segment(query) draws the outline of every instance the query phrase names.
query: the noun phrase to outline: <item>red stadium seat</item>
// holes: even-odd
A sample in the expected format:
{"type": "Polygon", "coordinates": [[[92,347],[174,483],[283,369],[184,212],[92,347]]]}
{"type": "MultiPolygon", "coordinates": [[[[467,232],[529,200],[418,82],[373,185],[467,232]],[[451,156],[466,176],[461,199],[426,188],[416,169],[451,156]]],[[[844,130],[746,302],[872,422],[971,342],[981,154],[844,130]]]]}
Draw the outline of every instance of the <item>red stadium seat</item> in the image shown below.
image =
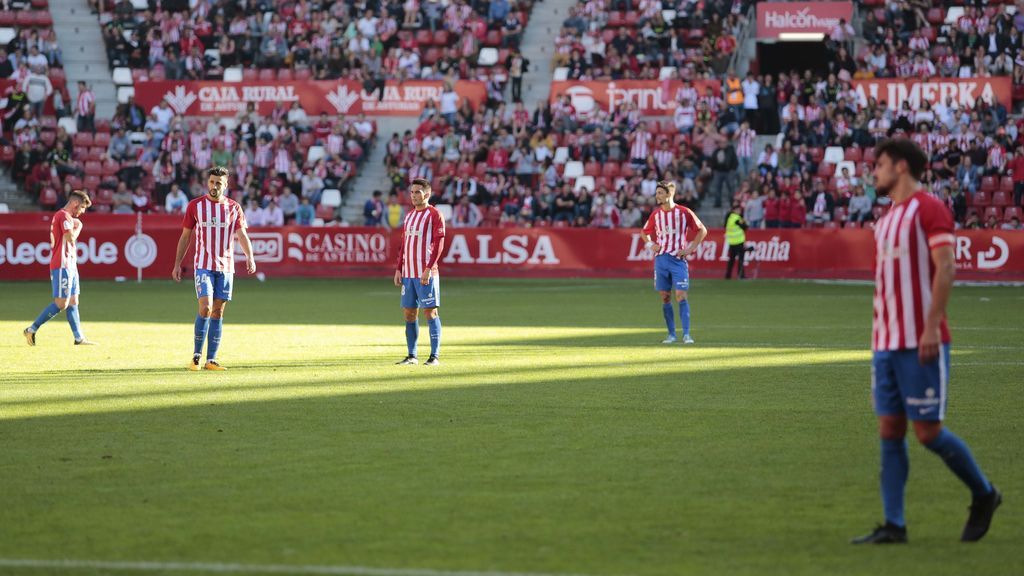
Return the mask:
{"type": "Polygon", "coordinates": [[[488,47],[500,47],[502,39],[502,35],[501,31],[497,30],[490,30],[487,34],[483,44],[488,47]]]}
{"type": "Polygon", "coordinates": [[[101,177],[98,175],[86,175],[83,181],[83,186],[86,190],[90,191],[94,191],[98,190],[101,184],[101,177]]]}
{"type": "Polygon", "coordinates": [[[972,200],[972,204],[975,206],[986,206],[991,203],[990,194],[986,190],[981,190],[974,193],[972,200]]]}
{"type": "Polygon", "coordinates": [[[333,220],[334,218],[335,208],[331,206],[326,206],[321,204],[316,207],[315,213],[317,218],[320,218],[326,221],[333,220]]]}
{"type": "Polygon", "coordinates": [[[478,178],[482,178],[486,176],[487,170],[487,162],[478,162],[475,167],[475,173],[478,178]]]}
{"type": "Polygon", "coordinates": [[[640,13],[636,11],[629,11],[624,14],[624,26],[628,28],[636,28],[638,25],[640,17],[640,13]]]}
{"type": "Polygon", "coordinates": [[[453,162],[443,161],[438,168],[437,173],[439,176],[450,177],[455,175],[456,170],[456,166],[453,162]]]}
{"type": "Polygon", "coordinates": [[[84,171],[87,176],[92,175],[98,176],[103,173],[102,164],[96,161],[85,161],[84,171]]]}
{"type": "Polygon", "coordinates": [[[598,176],[601,174],[602,168],[601,164],[598,162],[587,162],[584,166],[584,174],[590,176],[598,176]]]}
{"type": "MultiPolygon", "coordinates": [[[[149,72],[149,79],[153,81],[164,81],[166,78],[165,70],[162,66],[158,66],[149,72]]],[[[255,70],[253,72],[253,79],[255,80],[256,77],[255,70]]]]}
{"type": "Polygon", "coordinates": [[[44,130],[40,132],[40,140],[44,147],[48,149],[53,147],[55,144],[56,133],[52,130],[44,130]]]}
{"type": "Polygon", "coordinates": [[[845,149],[844,154],[844,160],[849,161],[856,163],[861,161],[862,157],[861,149],[859,147],[855,147],[851,146],[851,147],[845,149]]]}
{"type": "Polygon", "coordinates": [[[46,208],[55,206],[58,201],[58,196],[56,190],[50,187],[42,189],[39,199],[40,206],[46,208]]]}
{"type": "Polygon", "coordinates": [[[298,139],[299,146],[307,148],[311,146],[315,143],[315,139],[314,135],[310,132],[304,132],[299,134],[298,139]]]}
{"type": "Polygon", "coordinates": [[[74,135],[73,140],[73,145],[75,148],[82,147],[88,148],[88,147],[92,146],[93,140],[93,134],[88,132],[79,132],[74,135]]]}
{"type": "Polygon", "coordinates": [[[97,119],[95,122],[95,126],[97,133],[105,133],[109,134],[111,131],[111,124],[110,120],[104,119],[97,119]]]}
{"type": "Polygon", "coordinates": [[[432,44],[433,40],[433,36],[429,30],[420,30],[416,33],[415,38],[416,42],[422,47],[428,46],[432,44]]]}
{"type": "Polygon", "coordinates": [[[1000,179],[999,190],[1008,193],[1012,193],[1015,188],[1013,178],[1010,176],[1005,176],[1000,179]]]}
{"type": "Polygon", "coordinates": [[[599,176],[595,178],[595,191],[603,191],[608,192],[611,188],[611,180],[607,177],[603,176],[599,176]]]}
{"type": "Polygon", "coordinates": [[[937,26],[943,23],[945,16],[942,8],[934,7],[928,10],[927,17],[928,23],[933,26],[937,26]]]}
{"type": "Polygon", "coordinates": [[[992,194],[991,204],[1001,208],[1006,207],[1011,205],[1011,200],[1009,194],[1003,191],[997,191],[992,194]]]}
{"type": "Polygon", "coordinates": [[[116,161],[112,160],[108,160],[102,164],[102,175],[105,177],[116,176],[120,170],[120,164],[116,161]]]}
{"type": "Polygon", "coordinates": [[[981,178],[981,183],[980,190],[987,192],[992,192],[996,190],[997,186],[996,179],[991,176],[985,176],[981,178]]]}
{"type": "Polygon", "coordinates": [[[14,147],[9,145],[5,145],[0,148],[0,162],[7,164],[12,163],[15,157],[16,153],[14,147]]]}
{"type": "Polygon", "coordinates": [[[1005,208],[1003,216],[1004,221],[1008,221],[1014,217],[1018,218],[1018,220],[1022,219],[1022,208],[1017,206],[1010,206],[1005,208]]]}
{"type": "Polygon", "coordinates": [[[312,78],[312,74],[309,68],[301,68],[294,71],[294,80],[298,82],[303,82],[308,81],[312,78]]]}
{"type": "Polygon", "coordinates": [[[862,156],[862,161],[873,165],[875,161],[875,150],[872,146],[868,148],[864,149],[862,156]]]}
{"type": "Polygon", "coordinates": [[[613,11],[609,13],[607,24],[608,28],[616,28],[621,27],[625,25],[625,20],[623,12],[619,11],[613,11]]]}
{"type": "Polygon", "coordinates": [[[276,75],[275,70],[271,69],[261,69],[258,74],[257,79],[264,82],[276,80],[276,75]]]}
{"type": "Polygon", "coordinates": [[[633,177],[635,174],[635,170],[630,162],[623,162],[620,166],[620,176],[628,179],[633,177]]]}
{"type": "Polygon", "coordinates": [[[92,146],[97,146],[106,148],[109,147],[110,141],[110,136],[109,132],[96,132],[93,137],[93,141],[92,146]]]}
{"type": "Polygon", "coordinates": [[[277,71],[277,81],[293,81],[294,77],[292,70],[287,68],[282,68],[277,71]]]}
{"type": "Polygon", "coordinates": [[[602,175],[609,178],[613,179],[618,177],[620,173],[620,167],[619,163],[609,161],[604,164],[602,168],[602,175]]]}
{"type": "Polygon", "coordinates": [[[0,14],[0,26],[7,27],[12,27],[15,23],[16,17],[16,13],[13,11],[2,11],[0,14]]]}
{"type": "Polygon", "coordinates": [[[65,183],[69,184],[72,189],[82,189],[83,182],[81,178],[75,175],[69,175],[65,177],[65,183]]]}
{"type": "Polygon", "coordinates": [[[422,61],[424,64],[429,66],[435,64],[440,58],[441,54],[438,48],[432,47],[427,49],[422,58],[422,61]]]}
{"type": "Polygon", "coordinates": [[[1003,214],[1001,209],[995,206],[989,206],[985,208],[982,218],[985,223],[992,217],[996,218],[998,221],[1002,216],[1003,214]]]}
{"type": "Polygon", "coordinates": [[[432,38],[432,42],[434,46],[443,47],[447,47],[450,41],[450,36],[448,30],[439,30],[434,33],[432,38]]]}
{"type": "Polygon", "coordinates": [[[243,68],[243,81],[247,82],[251,82],[259,80],[259,73],[257,70],[249,68],[243,68]]]}
{"type": "Polygon", "coordinates": [[[92,191],[91,197],[94,204],[99,205],[113,205],[113,191],[107,188],[99,188],[92,191]]]}

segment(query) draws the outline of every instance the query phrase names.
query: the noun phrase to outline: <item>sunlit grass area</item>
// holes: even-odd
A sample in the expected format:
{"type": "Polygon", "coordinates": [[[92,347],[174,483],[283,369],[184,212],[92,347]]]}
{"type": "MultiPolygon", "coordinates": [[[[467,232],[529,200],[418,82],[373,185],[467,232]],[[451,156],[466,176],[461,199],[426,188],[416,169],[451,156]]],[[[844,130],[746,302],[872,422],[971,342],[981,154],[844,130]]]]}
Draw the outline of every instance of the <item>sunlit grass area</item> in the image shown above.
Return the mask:
{"type": "MultiPolygon", "coordinates": [[[[695,282],[691,298],[696,346],[664,346],[660,302],[647,281],[537,281],[444,279],[442,367],[394,367],[406,350],[397,290],[386,280],[239,282],[227,313],[220,357],[228,373],[188,372],[195,304],[190,285],[150,281],[141,285],[91,282],[85,277],[81,308],[84,329],[100,347],[74,347],[63,315],[47,323],[30,349],[19,333],[49,301],[48,284],[0,283],[0,574],[108,574],[103,568],[17,567],[3,559],[194,562],[604,575],[651,574],[876,574],[881,572],[1011,574],[1024,572],[1024,517],[1015,503],[1024,486],[1020,419],[1024,294],[1015,288],[956,288],[951,306],[954,352],[948,425],[964,437],[1007,498],[991,534],[977,547],[956,542],[970,495],[932,454],[914,446],[908,496],[911,545],[897,550],[856,550],[845,542],[882,518],[877,493],[877,440],[869,399],[870,287],[784,282],[695,282]]],[[[424,322],[420,350],[429,345],[424,322]]]]}

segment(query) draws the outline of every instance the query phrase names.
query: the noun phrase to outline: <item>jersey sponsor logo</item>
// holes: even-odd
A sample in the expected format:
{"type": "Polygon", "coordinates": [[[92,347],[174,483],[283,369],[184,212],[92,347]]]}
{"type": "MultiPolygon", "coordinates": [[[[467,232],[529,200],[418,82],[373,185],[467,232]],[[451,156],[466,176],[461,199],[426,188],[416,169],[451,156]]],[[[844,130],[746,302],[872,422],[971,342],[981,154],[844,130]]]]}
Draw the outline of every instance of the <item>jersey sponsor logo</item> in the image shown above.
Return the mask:
{"type": "MultiPolygon", "coordinates": [[[[0,243],[0,264],[23,265],[49,264],[51,249],[49,242],[38,243],[22,242],[16,244],[11,237],[0,243]]],[[[94,237],[76,244],[77,254],[77,262],[81,264],[88,263],[107,265],[114,264],[118,261],[118,248],[113,242],[98,242],[94,237]]]]}

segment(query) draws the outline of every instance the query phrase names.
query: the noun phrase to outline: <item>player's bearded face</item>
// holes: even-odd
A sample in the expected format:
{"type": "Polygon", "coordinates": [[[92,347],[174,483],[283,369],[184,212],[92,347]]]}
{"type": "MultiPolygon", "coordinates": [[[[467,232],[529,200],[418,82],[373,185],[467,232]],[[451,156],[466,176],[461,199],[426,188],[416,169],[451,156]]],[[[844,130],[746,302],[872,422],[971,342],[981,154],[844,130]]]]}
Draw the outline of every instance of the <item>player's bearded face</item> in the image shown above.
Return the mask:
{"type": "Polygon", "coordinates": [[[412,188],[410,192],[411,201],[414,206],[419,207],[426,205],[429,195],[421,186],[417,186],[412,188]]]}
{"type": "Polygon", "coordinates": [[[223,193],[226,186],[225,178],[211,176],[208,181],[208,194],[213,199],[219,199],[223,193]]]}
{"type": "Polygon", "coordinates": [[[888,196],[894,186],[897,176],[893,162],[887,156],[883,156],[877,160],[874,171],[876,190],[877,196],[888,196]]]}

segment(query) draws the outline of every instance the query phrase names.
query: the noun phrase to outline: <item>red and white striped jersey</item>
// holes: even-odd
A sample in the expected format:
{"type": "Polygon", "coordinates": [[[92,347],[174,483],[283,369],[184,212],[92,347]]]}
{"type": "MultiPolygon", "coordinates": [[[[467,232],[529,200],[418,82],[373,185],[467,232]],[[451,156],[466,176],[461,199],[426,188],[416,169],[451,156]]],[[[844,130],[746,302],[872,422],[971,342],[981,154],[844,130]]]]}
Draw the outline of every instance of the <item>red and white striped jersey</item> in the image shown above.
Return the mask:
{"type": "Polygon", "coordinates": [[[90,90],[86,89],[79,93],[77,101],[77,111],[79,116],[86,116],[93,113],[92,107],[95,100],[93,95],[90,90]]]}
{"type": "Polygon", "coordinates": [[[237,202],[226,197],[217,203],[205,195],[190,202],[185,212],[182,227],[195,230],[195,255],[194,266],[196,270],[200,269],[221,272],[234,273],[234,239],[236,231],[247,227],[243,209],[237,202]]]}
{"type": "Polygon", "coordinates": [[[754,153],[754,141],[756,137],[754,130],[749,128],[738,131],[736,139],[736,152],[737,156],[749,158],[753,157],[754,153]]]}
{"type": "Polygon", "coordinates": [[[668,166],[674,162],[675,158],[674,152],[670,149],[659,149],[652,152],[657,166],[660,171],[664,171],[668,166]]]}
{"type": "MultiPolygon", "coordinates": [[[[931,288],[936,269],[931,257],[931,249],[954,244],[954,225],[951,213],[942,202],[924,191],[918,191],[911,198],[892,207],[878,222],[875,228],[876,260],[872,350],[877,351],[888,351],[917,348],[923,332],[927,312],[932,302],[931,288]]],[[[944,317],[940,327],[942,343],[950,343],[950,333],[944,317]]]]}
{"type": "Polygon", "coordinates": [[[271,164],[273,155],[273,149],[270,144],[262,142],[256,145],[254,156],[254,165],[259,168],[269,168],[271,164]]]}
{"type": "Polygon", "coordinates": [[[650,144],[653,139],[653,135],[649,132],[643,131],[638,131],[633,134],[631,147],[630,158],[635,159],[646,159],[650,149],[650,144]]]}
{"type": "Polygon", "coordinates": [[[661,247],[657,255],[668,253],[674,254],[686,248],[687,244],[686,236],[690,225],[696,221],[693,212],[689,209],[680,205],[675,205],[672,209],[667,211],[659,207],[653,211],[643,229],[643,233],[649,237],[653,237],[655,242],[661,247]]]}
{"type": "Polygon", "coordinates": [[[424,210],[412,210],[404,217],[403,230],[397,267],[403,278],[420,278],[426,269],[437,270],[437,263],[443,250],[443,242],[445,234],[445,222],[443,217],[435,207],[428,205],[424,210]]]}
{"type": "Polygon", "coordinates": [[[192,160],[195,169],[200,170],[200,171],[205,170],[211,166],[212,153],[209,148],[200,147],[193,149],[192,160]]]}
{"type": "Polygon", "coordinates": [[[61,208],[52,216],[50,229],[51,243],[50,270],[65,268],[70,269],[77,269],[77,249],[75,243],[65,240],[65,233],[71,231],[74,226],[74,219],[70,213],[61,208]]]}

